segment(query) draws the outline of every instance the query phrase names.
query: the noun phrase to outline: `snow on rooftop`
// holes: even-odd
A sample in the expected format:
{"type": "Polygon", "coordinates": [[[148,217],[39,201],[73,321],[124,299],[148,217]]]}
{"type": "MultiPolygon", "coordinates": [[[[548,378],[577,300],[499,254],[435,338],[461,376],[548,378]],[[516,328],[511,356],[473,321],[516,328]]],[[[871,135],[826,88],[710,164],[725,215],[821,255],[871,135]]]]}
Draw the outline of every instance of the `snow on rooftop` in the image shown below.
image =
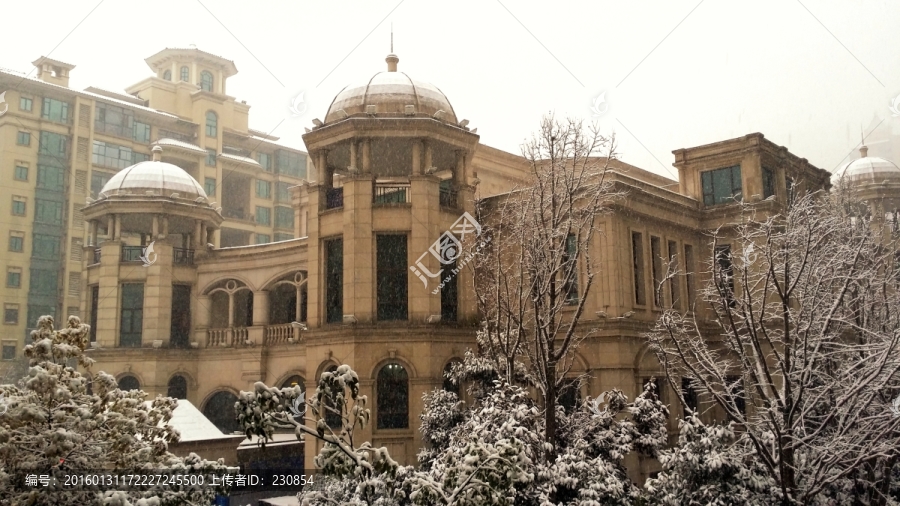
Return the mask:
{"type": "MultiPolygon", "coordinates": [[[[179,399],[171,419],[168,424],[177,430],[181,436],[181,442],[199,441],[232,438],[235,436],[224,434],[189,401],[185,399],[179,399]]],[[[148,407],[152,405],[152,401],[145,401],[144,404],[148,407]]]]}
{"type": "Polygon", "coordinates": [[[252,158],[243,156],[226,153],[222,153],[217,156],[219,157],[256,166],[260,166],[259,162],[252,158]]]}
{"type": "Polygon", "coordinates": [[[162,138],[155,143],[164,146],[173,146],[178,147],[192,151],[202,154],[207,154],[206,150],[205,150],[194,144],[193,144],[175,139],[167,138],[162,138]]]}

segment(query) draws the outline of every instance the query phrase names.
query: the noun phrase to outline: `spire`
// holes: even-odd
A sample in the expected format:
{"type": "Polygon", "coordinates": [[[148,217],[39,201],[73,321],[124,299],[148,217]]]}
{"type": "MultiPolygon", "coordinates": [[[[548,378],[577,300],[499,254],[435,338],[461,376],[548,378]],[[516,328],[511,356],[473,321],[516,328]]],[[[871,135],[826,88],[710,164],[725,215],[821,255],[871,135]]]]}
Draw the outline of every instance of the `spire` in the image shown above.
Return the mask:
{"type": "Polygon", "coordinates": [[[868,147],[865,145],[863,131],[862,126],[861,128],[861,143],[860,150],[859,148],[861,158],[863,158],[867,157],[867,155],[868,147]]]}
{"type": "Polygon", "coordinates": [[[393,52],[393,34],[392,23],[391,25],[391,41],[390,45],[391,53],[387,56],[385,60],[388,65],[388,72],[397,72],[397,63],[399,62],[399,58],[393,52]]]}

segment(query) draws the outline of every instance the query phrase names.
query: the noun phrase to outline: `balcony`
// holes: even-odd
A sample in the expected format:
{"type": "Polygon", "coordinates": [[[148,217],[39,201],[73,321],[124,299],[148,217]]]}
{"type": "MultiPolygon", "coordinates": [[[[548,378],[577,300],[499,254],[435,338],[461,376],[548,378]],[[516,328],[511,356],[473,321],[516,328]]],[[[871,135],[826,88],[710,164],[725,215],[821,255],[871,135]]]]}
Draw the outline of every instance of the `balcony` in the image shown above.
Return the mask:
{"type": "Polygon", "coordinates": [[[447,187],[442,185],[439,191],[439,203],[441,207],[451,208],[454,209],[458,207],[458,192],[456,189],[447,187]]]}
{"type": "Polygon", "coordinates": [[[173,248],[174,260],[174,264],[179,265],[194,265],[194,250],[185,248],[173,248]]]}
{"type": "Polygon", "coordinates": [[[239,347],[244,346],[247,342],[249,333],[247,327],[236,327],[232,328],[208,329],[206,347],[239,347]]]}
{"type": "Polygon", "coordinates": [[[242,347],[262,344],[266,346],[285,345],[299,343],[301,338],[299,329],[295,329],[289,322],[282,324],[272,324],[260,326],[223,328],[206,329],[206,347],[242,347]]]}
{"type": "Polygon", "coordinates": [[[373,198],[373,203],[379,204],[409,203],[409,193],[410,187],[407,185],[379,185],[377,184],[374,189],[373,198]]]}
{"type": "Polygon", "coordinates": [[[325,209],[334,209],[343,207],[343,188],[332,188],[326,189],[325,198],[325,209]]]}
{"type": "Polygon", "coordinates": [[[122,246],[121,258],[121,262],[143,262],[142,257],[143,257],[144,247],[140,246],[122,246]]]}

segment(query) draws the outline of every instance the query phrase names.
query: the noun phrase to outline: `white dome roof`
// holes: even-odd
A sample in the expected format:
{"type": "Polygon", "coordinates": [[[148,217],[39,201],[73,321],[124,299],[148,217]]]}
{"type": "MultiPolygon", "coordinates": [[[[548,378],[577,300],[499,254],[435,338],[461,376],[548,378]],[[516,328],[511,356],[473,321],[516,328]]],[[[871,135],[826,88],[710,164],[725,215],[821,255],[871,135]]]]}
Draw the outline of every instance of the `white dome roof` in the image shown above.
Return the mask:
{"type": "Polygon", "coordinates": [[[887,180],[900,182],[900,167],[888,160],[878,157],[864,156],[846,164],[836,171],[832,177],[832,182],[836,183],[842,180],[858,184],[875,183],[881,183],[887,180]]]}
{"type": "Polygon", "coordinates": [[[172,193],[179,193],[182,198],[208,197],[203,188],[194,178],[181,168],[169,163],[158,161],[143,161],[122,170],[114,175],[102,188],[101,193],[109,195],[118,190],[126,190],[131,193],[140,194],[150,190],[157,191],[159,195],[167,197],[172,193]]]}

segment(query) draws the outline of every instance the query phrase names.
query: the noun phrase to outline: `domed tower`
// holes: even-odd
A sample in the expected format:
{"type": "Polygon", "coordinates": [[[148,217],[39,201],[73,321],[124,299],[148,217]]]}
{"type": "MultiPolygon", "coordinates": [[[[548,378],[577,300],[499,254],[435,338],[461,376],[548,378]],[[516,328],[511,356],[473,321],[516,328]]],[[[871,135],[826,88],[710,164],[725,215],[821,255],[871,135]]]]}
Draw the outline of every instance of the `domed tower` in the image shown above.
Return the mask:
{"type": "Polygon", "coordinates": [[[203,255],[211,233],[223,222],[220,213],[212,207],[202,186],[179,166],[160,161],[162,147],[153,146],[153,161],[144,161],[124,169],[111,178],[98,194],[100,198],[89,203],[83,210],[89,233],[84,256],[83,281],[89,293],[83,309],[92,327],[91,341],[97,340],[97,348],[161,347],[186,348],[190,346],[191,310],[195,300],[196,282],[195,258],[203,255]]]}
{"type": "Polygon", "coordinates": [[[897,212],[900,208],[900,167],[888,160],[878,157],[869,157],[867,146],[863,145],[860,149],[860,158],[846,164],[836,171],[832,177],[832,185],[836,187],[843,187],[851,190],[855,198],[868,206],[868,210],[875,219],[882,217],[891,224],[895,232],[900,224],[900,217],[897,212]]]}
{"type": "Polygon", "coordinates": [[[313,326],[344,321],[373,322],[400,320],[411,322],[461,320],[475,312],[471,287],[463,287],[461,275],[455,294],[434,290],[455,266],[444,262],[463,250],[445,235],[444,260],[427,252],[439,250],[433,245],[462,218],[473,226],[473,194],[478,181],[471,165],[479,137],[466,127],[467,121],[459,121],[447,97],[435,86],[415,80],[397,69],[398,57],[391,53],[386,59],[388,70],[345,88],[333,99],[323,122],[315,120],[315,128],[303,136],[316,170],[315,182],[306,186],[311,215],[308,225],[310,247],[310,266],[320,265],[323,276],[310,276],[309,322],[313,326]],[[398,271],[388,280],[379,281],[379,269],[398,271]],[[396,265],[386,263],[389,250],[393,261],[402,256],[396,265]],[[335,259],[341,249],[342,267],[335,259]]]}

